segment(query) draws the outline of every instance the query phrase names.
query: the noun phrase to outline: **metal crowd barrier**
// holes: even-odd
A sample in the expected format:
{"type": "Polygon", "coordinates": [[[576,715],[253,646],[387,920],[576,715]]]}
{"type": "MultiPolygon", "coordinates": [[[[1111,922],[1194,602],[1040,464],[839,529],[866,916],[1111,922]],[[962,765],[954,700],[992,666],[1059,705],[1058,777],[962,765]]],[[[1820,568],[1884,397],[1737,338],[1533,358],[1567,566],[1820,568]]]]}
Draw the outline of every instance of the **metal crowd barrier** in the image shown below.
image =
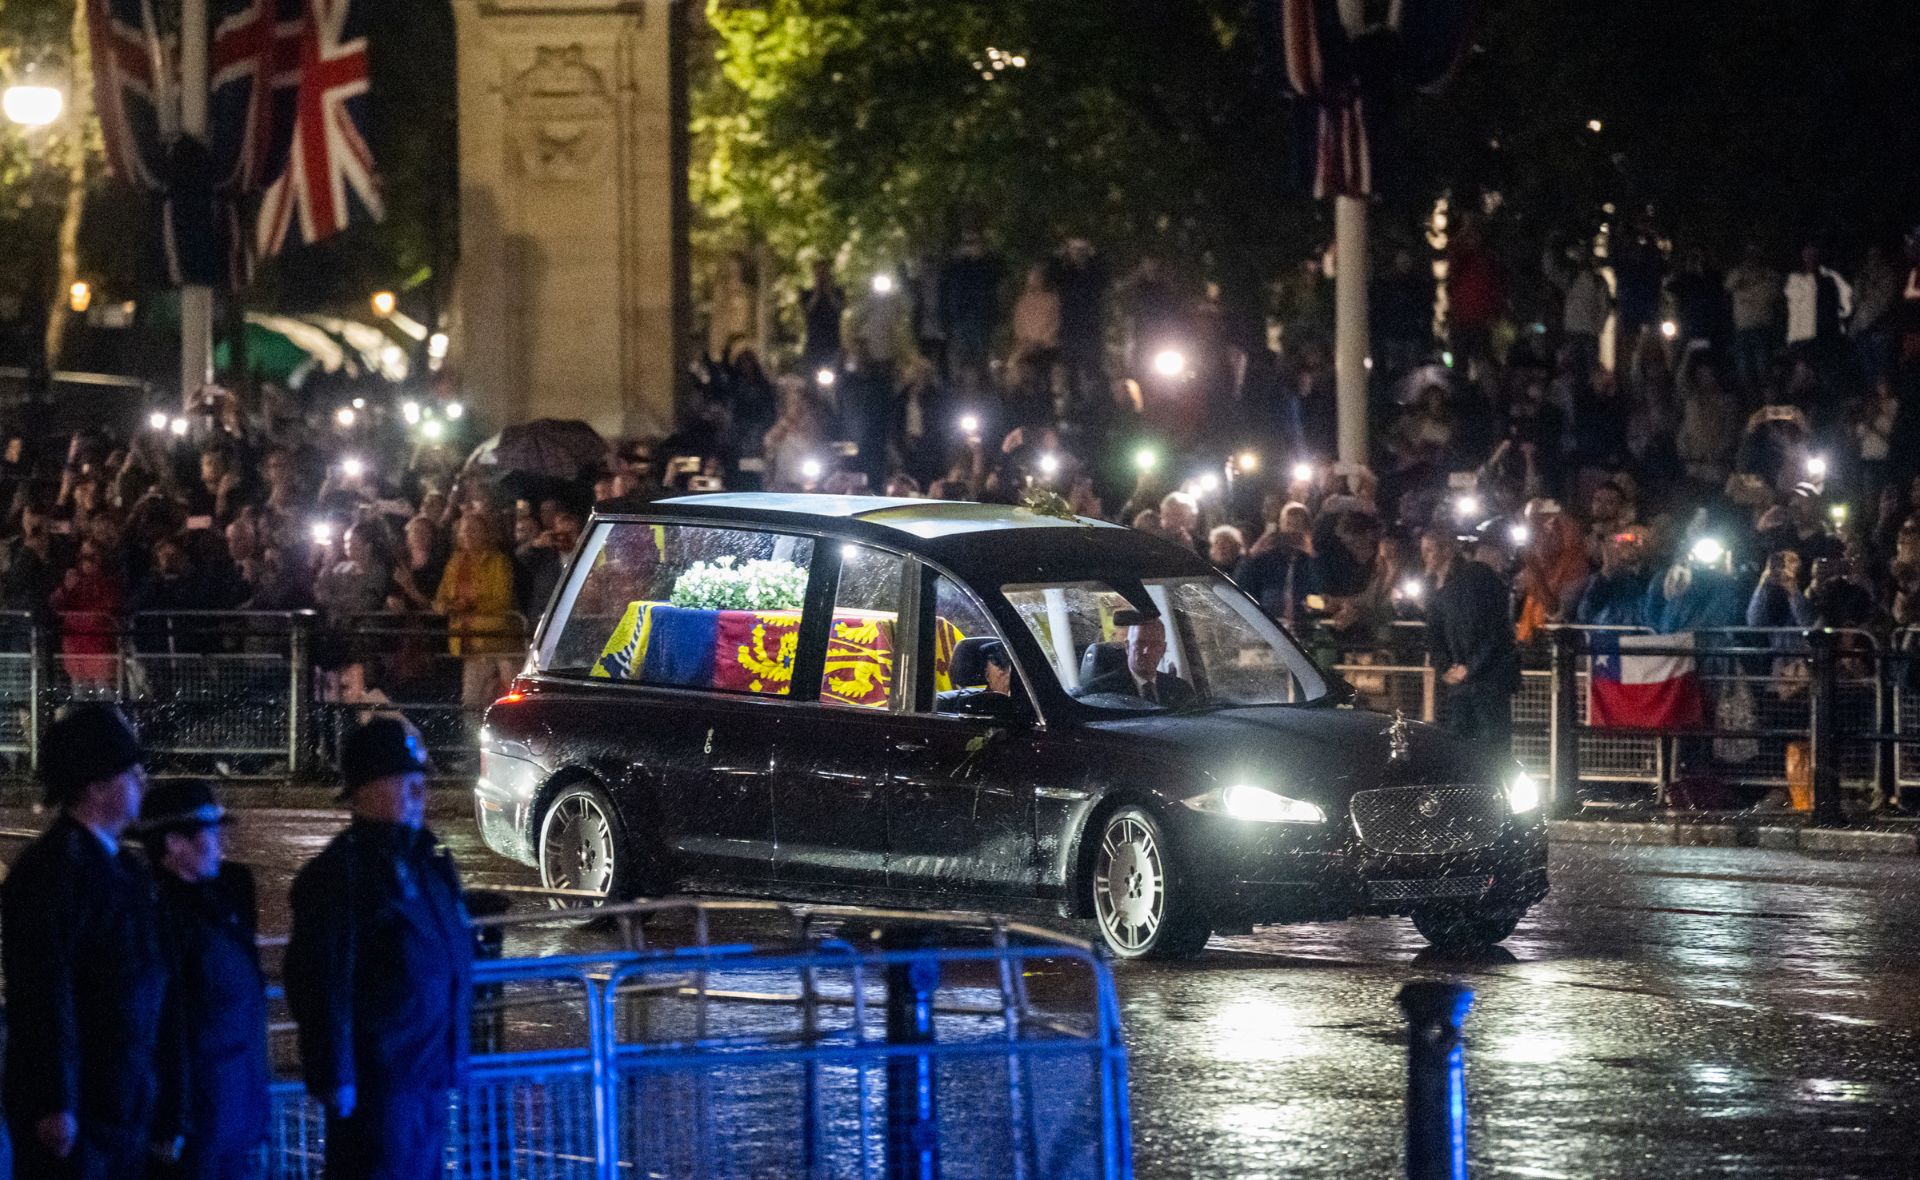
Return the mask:
{"type": "Polygon", "coordinates": [[[420,728],[439,772],[456,778],[472,772],[480,714],[523,663],[530,628],[520,615],[506,616],[490,626],[450,631],[447,619],[431,615],[325,616],[315,612],[177,611],[119,617],[67,612],[41,624],[25,613],[0,614],[0,756],[24,774],[37,766],[39,734],[57,709],[74,701],[103,700],[120,704],[139,725],[157,773],[213,774],[236,779],[295,779],[324,774],[337,762],[338,743],[353,724],[379,711],[400,711],[420,728]]]}
{"type": "MultiPolygon", "coordinates": [[[[629,1175],[714,1180],[772,1177],[1123,1180],[1130,1176],[1126,1057],[1110,969],[1089,944],[1019,923],[986,918],[671,899],[604,907],[608,949],[564,956],[480,961],[476,973],[476,1024],[471,1080],[450,1102],[447,1176],[607,1179],[629,1175]],[[746,924],[760,942],[716,941],[746,924]],[[661,941],[661,928],[691,929],[690,939],[661,941]]],[[[277,1180],[319,1178],[324,1156],[325,1116],[291,1079],[274,1085],[269,1175],[277,1180]]],[[[476,925],[517,932],[578,913],[477,918],[476,925]]]]}
{"type": "MultiPolygon", "coordinates": [[[[1644,648],[1644,653],[1693,655],[1707,715],[1705,727],[1681,733],[1593,728],[1589,715],[1590,685],[1585,637],[1597,633],[1651,635],[1647,628],[1558,627],[1548,628],[1547,643],[1524,649],[1520,688],[1513,699],[1513,756],[1530,771],[1546,777],[1554,770],[1556,741],[1555,642],[1575,644],[1565,671],[1565,732],[1580,782],[1644,788],[1647,797],[1662,804],[1676,779],[1695,774],[1744,787],[1773,788],[1789,785],[1789,760],[1807,757],[1817,697],[1831,705],[1835,740],[1826,760],[1842,785],[1883,801],[1920,784],[1920,735],[1897,741],[1920,726],[1920,629],[1897,632],[1887,641],[1861,629],[1826,630],[1836,649],[1819,695],[1814,692],[1815,645],[1805,630],[1772,628],[1701,629],[1692,633],[1692,648],[1644,648]]],[[[1418,623],[1400,623],[1378,641],[1334,647],[1332,666],[1355,686],[1360,705],[1430,721],[1441,721],[1445,702],[1418,623]]]]}
{"type": "Polygon", "coordinates": [[[1666,804],[1667,789],[1680,775],[1698,776],[1710,782],[1750,787],[1788,787],[1798,778],[1810,791],[1815,822],[1839,822],[1843,787],[1859,788],[1872,808],[1898,800],[1899,694],[1905,672],[1874,633],[1858,629],[1729,628],[1693,631],[1690,642],[1638,645],[1631,655],[1691,657],[1701,686],[1706,723],[1683,731],[1595,727],[1586,713],[1589,641],[1578,629],[1554,629],[1550,635],[1552,660],[1548,678],[1548,773],[1555,810],[1566,815],[1579,807],[1578,783],[1600,779],[1586,771],[1587,741],[1593,737],[1637,739],[1655,744],[1654,802],[1666,804]]]}

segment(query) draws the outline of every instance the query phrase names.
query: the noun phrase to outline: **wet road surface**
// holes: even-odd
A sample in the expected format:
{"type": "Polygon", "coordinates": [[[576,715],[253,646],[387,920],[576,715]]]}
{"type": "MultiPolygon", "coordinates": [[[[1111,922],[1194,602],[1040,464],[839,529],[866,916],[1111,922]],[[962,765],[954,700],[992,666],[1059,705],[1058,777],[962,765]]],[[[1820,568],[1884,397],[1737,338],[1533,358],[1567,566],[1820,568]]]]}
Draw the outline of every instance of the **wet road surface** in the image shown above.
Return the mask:
{"type": "MultiPolygon", "coordinates": [[[[1554,891],[1500,951],[1472,961],[1437,960],[1403,920],[1280,928],[1215,941],[1197,963],[1120,965],[1116,971],[1131,1050],[1136,1171],[1141,1178],[1385,1177],[1401,1165],[1404,1029],[1392,1001],[1400,985],[1417,978],[1459,978],[1477,991],[1467,1042],[1472,1173],[1476,1176],[1579,1180],[1600,1177],[1899,1177],[1920,1175],[1920,860],[1740,850],[1559,845],[1553,851],[1554,891]]],[[[264,932],[285,931],[285,885],[341,822],[328,812],[250,812],[236,832],[235,854],[260,872],[264,932]]],[[[487,853],[464,821],[439,820],[472,886],[535,884],[533,872],[487,853]]],[[[558,950],[592,936],[549,931],[510,951],[558,950]]],[[[32,814],[0,811],[0,829],[39,826],[32,814]]]]}

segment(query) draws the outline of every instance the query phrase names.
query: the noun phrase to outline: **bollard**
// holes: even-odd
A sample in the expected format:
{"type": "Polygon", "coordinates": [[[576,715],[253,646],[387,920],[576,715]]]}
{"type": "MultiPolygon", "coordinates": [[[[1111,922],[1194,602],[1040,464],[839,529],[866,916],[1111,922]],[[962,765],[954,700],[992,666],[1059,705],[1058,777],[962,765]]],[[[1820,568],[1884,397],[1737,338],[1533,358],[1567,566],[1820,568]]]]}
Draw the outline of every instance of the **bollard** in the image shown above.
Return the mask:
{"type": "Polygon", "coordinates": [[[1569,628],[1552,630],[1549,736],[1549,812],[1555,819],[1573,818],[1580,810],[1578,790],[1580,772],[1578,723],[1579,711],[1577,675],[1581,653],[1582,632],[1569,628]]]}
{"type": "MultiPolygon", "coordinates": [[[[936,1059],[928,1054],[895,1054],[887,1058],[886,1116],[887,1124],[886,1180],[939,1180],[940,1164],[936,1059]]],[[[918,959],[886,965],[886,1028],[888,1045],[929,1045],[935,1041],[934,1004],[941,977],[938,961],[918,959]]],[[[940,928],[905,922],[874,928],[871,941],[885,951],[927,950],[939,944],[940,928]]]]}
{"type": "Polygon", "coordinates": [[[1840,748],[1837,738],[1835,715],[1837,668],[1836,634],[1827,628],[1807,631],[1810,654],[1810,701],[1809,752],[1812,792],[1812,823],[1816,826],[1839,826],[1843,821],[1840,786],[1840,748]]]}
{"type": "Polygon", "coordinates": [[[1426,981],[1405,985],[1397,998],[1409,1026],[1409,1054],[1406,1174],[1409,1180],[1466,1180],[1465,1101],[1460,1029],[1474,996],[1471,989],[1457,983],[1426,981]]]}

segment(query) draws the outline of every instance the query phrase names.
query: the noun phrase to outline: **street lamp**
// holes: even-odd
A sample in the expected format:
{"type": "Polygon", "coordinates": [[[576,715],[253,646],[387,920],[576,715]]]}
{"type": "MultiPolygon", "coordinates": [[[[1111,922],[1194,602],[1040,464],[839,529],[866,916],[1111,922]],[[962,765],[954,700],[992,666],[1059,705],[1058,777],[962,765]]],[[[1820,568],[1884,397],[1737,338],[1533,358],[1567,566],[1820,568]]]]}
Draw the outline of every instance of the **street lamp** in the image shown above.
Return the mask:
{"type": "Polygon", "coordinates": [[[59,119],[64,109],[64,95],[58,87],[29,84],[17,84],[6,88],[0,96],[0,108],[10,122],[28,127],[42,127],[50,125],[59,119]]]}
{"type": "Polygon", "coordinates": [[[71,284],[68,293],[68,301],[70,309],[75,313],[82,314],[88,310],[91,304],[93,293],[90,284],[83,280],[77,280],[71,284]]]}
{"type": "Polygon", "coordinates": [[[382,318],[386,318],[392,316],[397,306],[397,298],[393,292],[382,290],[374,294],[370,300],[372,309],[375,315],[382,318]]]}

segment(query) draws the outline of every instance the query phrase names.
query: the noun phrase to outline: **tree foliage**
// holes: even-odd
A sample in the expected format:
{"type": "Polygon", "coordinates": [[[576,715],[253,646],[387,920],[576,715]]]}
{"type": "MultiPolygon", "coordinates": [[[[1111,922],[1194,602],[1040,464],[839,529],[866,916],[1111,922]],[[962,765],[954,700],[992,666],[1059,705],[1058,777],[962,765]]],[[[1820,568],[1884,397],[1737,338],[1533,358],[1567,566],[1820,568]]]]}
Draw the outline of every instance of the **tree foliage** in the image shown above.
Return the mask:
{"type": "Polygon", "coordinates": [[[977,224],[1017,256],[1045,255],[1067,234],[1085,234],[1120,256],[1157,251],[1176,265],[1226,278],[1263,273],[1313,240],[1315,211],[1291,183],[1289,112],[1273,86],[1248,4],[1239,0],[1105,0],[1097,4],[980,0],[770,0],[752,5],[709,0],[718,69],[696,89],[696,202],[712,230],[763,234],[777,256],[791,259],[811,248],[833,252],[845,241],[866,260],[892,261],[949,245],[960,229],[977,224]]]}
{"type": "MultiPolygon", "coordinates": [[[[1010,0],[709,0],[715,65],[695,86],[695,200],[711,242],[762,236],[780,259],[851,243],[855,255],[879,262],[938,248],[975,220],[1015,255],[1042,255],[1066,233],[1086,233],[1121,260],[1149,251],[1231,285],[1278,274],[1325,239],[1325,213],[1304,194],[1297,144],[1308,124],[1283,96],[1268,22],[1273,0],[1101,0],[1097,4],[1010,0]],[[989,46],[1026,58],[1026,68],[990,69],[989,46]]],[[[1494,214],[1522,253],[1548,234],[1593,228],[1612,204],[1620,217],[1652,209],[1669,234],[1727,253],[1753,233],[1783,248],[1805,233],[1832,236],[1849,245],[1920,216],[1920,120],[1912,116],[1920,73],[1920,27],[1909,0],[1616,0],[1483,0],[1472,48],[1445,92],[1401,97],[1376,142],[1383,238],[1410,244],[1437,195],[1494,214]]]]}

